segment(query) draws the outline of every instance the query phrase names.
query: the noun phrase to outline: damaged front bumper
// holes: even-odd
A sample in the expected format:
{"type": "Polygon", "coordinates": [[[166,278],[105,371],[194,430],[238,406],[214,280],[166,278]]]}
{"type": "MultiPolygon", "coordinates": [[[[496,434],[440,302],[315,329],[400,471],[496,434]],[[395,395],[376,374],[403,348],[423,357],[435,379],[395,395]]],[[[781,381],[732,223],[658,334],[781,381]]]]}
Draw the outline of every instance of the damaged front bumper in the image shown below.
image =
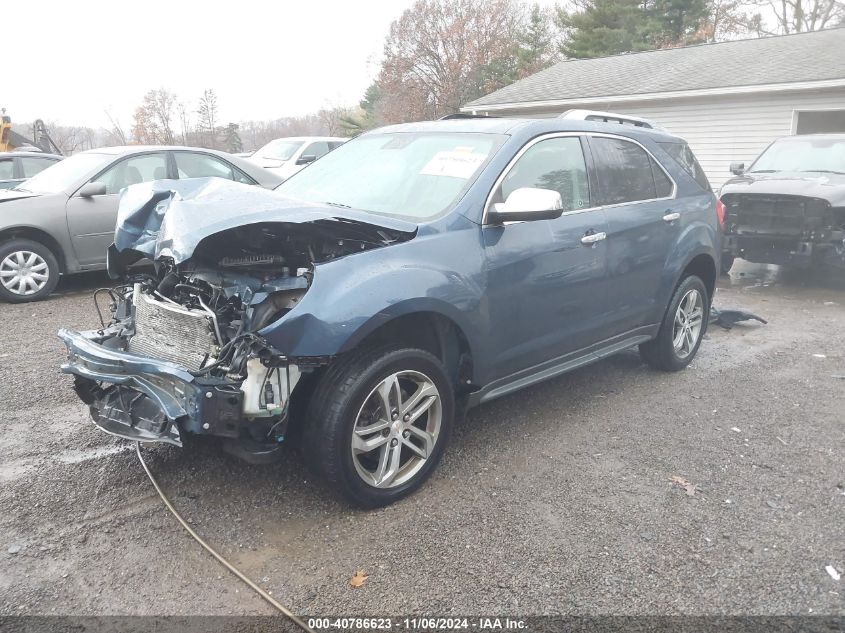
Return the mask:
{"type": "Polygon", "coordinates": [[[130,440],[145,442],[163,442],[181,446],[183,433],[239,438],[245,421],[242,415],[243,394],[238,383],[211,376],[195,376],[179,365],[142,356],[106,346],[115,337],[109,330],[78,332],[62,329],[57,333],[68,348],[68,361],[60,366],[62,373],[75,375],[74,388],[81,399],[90,407],[92,419],[105,432],[130,440]]]}

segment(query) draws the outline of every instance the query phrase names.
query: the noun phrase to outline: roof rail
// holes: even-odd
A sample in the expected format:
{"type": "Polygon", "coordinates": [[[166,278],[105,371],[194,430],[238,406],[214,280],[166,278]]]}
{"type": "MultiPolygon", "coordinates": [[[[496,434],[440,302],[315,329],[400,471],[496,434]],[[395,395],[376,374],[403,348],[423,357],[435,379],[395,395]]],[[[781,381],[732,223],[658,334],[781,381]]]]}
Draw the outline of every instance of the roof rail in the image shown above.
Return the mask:
{"type": "Polygon", "coordinates": [[[558,118],[574,120],[580,120],[598,122],[613,123],[651,129],[665,129],[655,122],[643,118],[615,113],[581,109],[571,109],[561,114],[558,118]]]}

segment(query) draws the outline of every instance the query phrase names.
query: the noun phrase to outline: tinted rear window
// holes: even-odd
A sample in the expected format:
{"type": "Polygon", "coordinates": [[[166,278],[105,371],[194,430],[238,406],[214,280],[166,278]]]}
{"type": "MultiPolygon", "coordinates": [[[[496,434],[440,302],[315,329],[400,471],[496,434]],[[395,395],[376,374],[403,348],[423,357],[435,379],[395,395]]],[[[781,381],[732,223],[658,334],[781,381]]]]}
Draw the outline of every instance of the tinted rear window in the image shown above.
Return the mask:
{"type": "Polygon", "coordinates": [[[688,172],[703,189],[707,190],[711,189],[709,182],[701,167],[690,148],[686,143],[678,142],[661,142],[657,144],[672,157],[684,170],[688,172]]]}

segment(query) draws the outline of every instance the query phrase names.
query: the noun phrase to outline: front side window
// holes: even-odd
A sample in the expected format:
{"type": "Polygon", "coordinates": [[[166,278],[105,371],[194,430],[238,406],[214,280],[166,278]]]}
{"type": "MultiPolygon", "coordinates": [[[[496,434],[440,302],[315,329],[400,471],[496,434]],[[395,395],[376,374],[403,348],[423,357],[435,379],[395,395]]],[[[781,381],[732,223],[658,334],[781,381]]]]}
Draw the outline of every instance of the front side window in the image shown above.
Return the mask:
{"type": "Polygon", "coordinates": [[[564,212],[590,207],[590,200],[587,171],[581,143],[579,137],[560,137],[543,140],[529,147],[510,169],[493,197],[493,202],[504,202],[513,191],[520,188],[536,188],[552,190],[560,193],[564,212]]]}
{"type": "Polygon", "coordinates": [[[29,178],[34,176],[57,162],[55,159],[51,159],[32,157],[20,157],[20,161],[24,177],[29,178]]]}
{"type": "Polygon", "coordinates": [[[122,160],[102,174],[91,180],[95,182],[101,182],[106,184],[107,194],[118,194],[121,189],[134,184],[167,178],[166,154],[158,153],[135,156],[122,160]]]}
{"type": "Polygon", "coordinates": [[[598,177],[597,203],[601,205],[610,205],[658,198],[657,190],[652,169],[652,162],[647,152],[637,144],[620,139],[603,137],[591,137],[590,143],[598,177]]]}
{"type": "Polygon", "coordinates": [[[368,133],[346,143],[275,188],[282,195],[307,201],[352,208],[414,221],[429,220],[447,212],[457,203],[504,140],[505,136],[494,134],[425,132],[421,133],[368,133]]]}

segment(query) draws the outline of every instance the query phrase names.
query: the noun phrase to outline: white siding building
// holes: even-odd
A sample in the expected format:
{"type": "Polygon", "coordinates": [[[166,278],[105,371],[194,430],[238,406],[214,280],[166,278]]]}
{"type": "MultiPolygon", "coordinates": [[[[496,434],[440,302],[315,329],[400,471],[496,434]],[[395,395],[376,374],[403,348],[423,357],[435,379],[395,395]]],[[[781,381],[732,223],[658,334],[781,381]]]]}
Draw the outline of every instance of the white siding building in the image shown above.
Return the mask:
{"type": "Polygon", "coordinates": [[[567,60],[466,105],[463,112],[516,117],[553,117],[574,108],[610,111],[651,119],[688,141],[715,189],[730,177],[729,163],[742,160],[748,165],[772,141],[785,135],[821,132],[845,132],[845,27],[813,33],[711,44],[585,60],[567,60]]]}

